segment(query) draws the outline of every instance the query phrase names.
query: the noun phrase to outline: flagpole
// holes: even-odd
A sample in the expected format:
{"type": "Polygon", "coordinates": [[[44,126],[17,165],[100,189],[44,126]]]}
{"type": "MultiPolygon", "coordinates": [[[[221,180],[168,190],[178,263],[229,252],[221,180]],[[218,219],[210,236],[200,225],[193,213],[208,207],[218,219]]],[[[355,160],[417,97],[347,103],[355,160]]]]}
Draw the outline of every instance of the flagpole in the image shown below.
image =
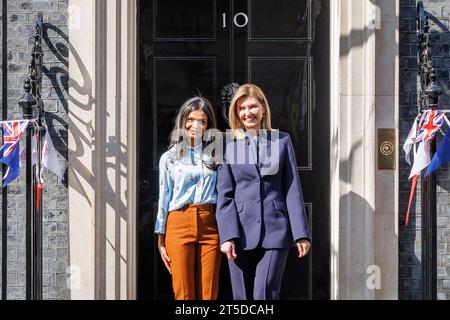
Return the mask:
{"type": "MultiPolygon", "coordinates": [[[[43,103],[41,98],[42,80],[42,68],[43,52],[42,48],[43,26],[43,17],[40,11],[36,27],[36,33],[34,40],[31,63],[29,67],[29,77],[24,80],[24,88],[25,92],[18,103],[23,110],[23,118],[29,121],[24,132],[25,136],[26,162],[26,300],[42,300],[42,205],[40,191],[38,200],[36,198],[38,191],[37,189],[36,168],[33,163],[33,146],[32,139],[36,129],[37,139],[39,142],[41,133],[43,109],[43,103]],[[33,121],[35,114],[37,114],[37,120],[33,121]],[[37,200],[39,203],[39,208],[36,207],[37,200]]],[[[40,153],[37,149],[38,162],[40,167],[40,153]]],[[[41,143],[37,143],[38,148],[41,143]]]]}
{"type": "MultiPolygon", "coordinates": [[[[39,11],[36,26],[36,32],[32,55],[32,59],[30,77],[32,80],[33,95],[36,97],[37,117],[36,147],[37,164],[35,166],[31,162],[32,184],[31,182],[32,191],[33,217],[34,232],[33,235],[34,239],[33,266],[34,281],[33,285],[34,293],[33,295],[35,300],[42,300],[42,277],[43,279],[42,270],[42,194],[38,188],[38,184],[36,170],[40,176],[41,156],[42,127],[43,107],[43,103],[41,95],[42,85],[42,69],[44,52],[42,48],[43,28],[43,14],[39,11]]],[[[32,151],[27,156],[27,160],[32,161],[32,151]]],[[[31,141],[30,149],[33,148],[31,141]]]]}
{"type": "MultiPolygon", "coordinates": [[[[436,197],[436,175],[435,171],[425,178],[425,169],[421,173],[421,178],[422,238],[422,267],[423,289],[423,300],[437,300],[437,226],[436,197]]],[[[436,110],[439,108],[439,98],[442,93],[442,88],[439,86],[437,73],[433,66],[430,38],[430,32],[429,19],[428,15],[425,11],[422,0],[417,3],[417,31],[419,43],[418,57],[421,86],[418,96],[418,105],[419,111],[436,110]]],[[[431,159],[436,151],[436,138],[431,140],[430,153],[431,159]]]]}
{"type": "MultiPolygon", "coordinates": [[[[436,176],[436,171],[433,171],[429,176],[425,177],[425,170],[422,170],[422,231],[423,235],[422,239],[423,255],[424,295],[424,299],[429,300],[437,300],[437,213],[436,176]]],[[[439,84],[436,70],[431,69],[429,83],[423,92],[426,98],[427,108],[433,110],[437,109],[439,105],[439,98],[442,93],[442,89],[439,84]]],[[[430,148],[430,158],[432,158],[436,152],[436,138],[432,138],[430,148]]]]}
{"type": "MultiPolygon", "coordinates": [[[[35,229],[33,215],[33,201],[32,196],[33,192],[32,183],[32,161],[31,126],[27,126],[25,130],[26,156],[26,300],[34,300],[34,285],[35,277],[33,265],[34,265],[34,256],[35,244],[34,233],[35,229]]],[[[31,93],[32,86],[31,85],[31,81],[28,77],[24,82],[25,93],[21,98],[18,103],[23,109],[23,118],[26,120],[32,119],[34,106],[36,105],[37,101],[31,93]]]]}
{"type": "MultiPolygon", "coordinates": [[[[7,188],[2,188],[2,223],[1,234],[2,241],[1,266],[2,270],[1,283],[2,287],[1,292],[1,300],[7,300],[7,290],[8,286],[7,281],[7,274],[8,270],[7,261],[8,260],[7,247],[8,243],[7,238],[7,229],[8,217],[7,219],[8,192],[7,188]]],[[[2,77],[2,97],[7,97],[8,92],[7,75],[8,64],[7,57],[7,52],[8,48],[7,41],[8,32],[2,32],[2,71],[1,69],[2,77]]],[[[6,0],[2,0],[2,29],[7,31],[8,4],[6,0]]],[[[8,114],[8,104],[7,99],[3,99],[2,103],[2,119],[6,121],[8,114]]],[[[2,164],[2,175],[6,174],[6,165],[2,164]]],[[[2,136],[2,146],[4,141],[2,136]]]]}

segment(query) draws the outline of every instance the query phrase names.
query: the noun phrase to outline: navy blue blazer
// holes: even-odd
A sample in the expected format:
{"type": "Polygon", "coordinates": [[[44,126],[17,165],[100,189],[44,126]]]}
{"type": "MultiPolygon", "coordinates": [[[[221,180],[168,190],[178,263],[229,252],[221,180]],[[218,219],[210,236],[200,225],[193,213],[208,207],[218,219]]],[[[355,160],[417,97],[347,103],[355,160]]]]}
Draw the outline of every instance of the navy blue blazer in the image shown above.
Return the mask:
{"type": "MultiPolygon", "coordinates": [[[[288,248],[294,245],[297,240],[304,238],[310,240],[309,228],[305,212],[303,196],[300,181],[297,170],[297,164],[291,139],[288,133],[277,131],[278,135],[274,142],[270,142],[270,134],[268,139],[260,139],[259,150],[259,157],[255,158],[255,143],[248,136],[241,140],[233,140],[225,144],[223,164],[218,167],[217,188],[218,193],[216,215],[221,243],[232,239],[236,241],[237,247],[243,250],[253,250],[259,245],[266,249],[288,248]]],[[[271,136],[276,136],[275,131],[271,136]]]]}

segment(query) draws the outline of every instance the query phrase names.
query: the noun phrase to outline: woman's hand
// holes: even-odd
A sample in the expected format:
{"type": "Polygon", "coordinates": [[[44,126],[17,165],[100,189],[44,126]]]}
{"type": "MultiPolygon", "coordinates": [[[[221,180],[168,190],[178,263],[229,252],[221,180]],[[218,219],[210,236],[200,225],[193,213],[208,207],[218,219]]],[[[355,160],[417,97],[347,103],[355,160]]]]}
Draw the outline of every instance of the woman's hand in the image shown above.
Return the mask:
{"type": "Polygon", "coordinates": [[[233,240],[232,240],[224,242],[221,246],[221,252],[225,254],[229,260],[235,260],[237,257],[235,249],[235,244],[233,240]]]}
{"type": "Polygon", "coordinates": [[[307,254],[310,248],[310,241],[305,239],[304,239],[296,242],[297,247],[299,255],[298,257],[301,258],[305,257],[307,254]]]}
{"type": "Polygon", "coordinates": [[[164,264],[169,273],[172,274],[170,265],[171,261],[167,253],[165,245],[165,235],[163,234],[159,234],[158,237],[158,246],[161,257],[164,264]]]}

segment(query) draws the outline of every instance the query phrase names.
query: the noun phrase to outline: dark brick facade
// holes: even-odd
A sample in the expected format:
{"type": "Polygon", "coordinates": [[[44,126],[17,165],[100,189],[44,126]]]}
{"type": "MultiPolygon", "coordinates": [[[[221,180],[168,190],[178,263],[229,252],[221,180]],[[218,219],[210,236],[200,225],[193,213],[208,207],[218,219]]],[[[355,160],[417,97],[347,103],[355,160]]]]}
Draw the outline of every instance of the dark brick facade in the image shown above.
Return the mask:
{"type": "MultiPolygon", "coordinates": [[[[420,185],[417,191],[409,226],[405,228],[405,218],[411,185],[408,179],[410,168],[405,161],[403,152],[401,152],[400,161],[400,191],[399,252],[399,299],[422,299],[421,234],[421,210],[420,185]]],[[[415,21],[417,0],[400,0],[400,122],[400,147],[404,142],[417,112],[416,102],[418,89],[420,85],[418,82],[416,20],[415,21]]],[[[450,177],[449,166],[445,166],[438,171],[437,178],[438,183],[437,188],[437,223],[438,233],[437,238],[438,264],[438,299],[450,299],[450,290],[449,286],[450,274],[450,228],[449,224],[450,214],[450,177]]],[[[428,0],[424,2],[425,10],[433,16],[432,23],[433,65],[438,71],[439,79],[445,93],[441,98],[441,107],[450,110],[449,90],[450,44],[449,22],[450,18],[450,4],[448,0],[428,0]]]]}
{"type": "MultiPolygon", "coordinates": [[[[7,0],[7,96],[0,99],[7,99],[8,119],[21,119],[22,111],[17,107],[17,102],[23,92],[23,81],[27,74],[30,61],[35,24],[38,12],[42,11],[44,15],[45,44],[43,94],[47,122],[62,168],[67,167],[68,78],[68,0],[35,0],[31,1],[17,0],[7,0]]],[[[43,193],[43,269],[44,273],[43,280],[44,299],[70,299],[70,294],[67,284],[67,273],[69,252],[68,222],[67,209],[68,205],[67,182],[62,181],[53,174],[45,172],[45,181],[43,193]]],[[[8,221],[7,236],[7,299],[25,299],[25,209],[24,170],[22,170],[20,178],[8,187],[7,199],[0,199],[7,202],[7,217],[8,221]]],[[[3,19],[3,12],[0,12],[0,19],[3,19]]]]}

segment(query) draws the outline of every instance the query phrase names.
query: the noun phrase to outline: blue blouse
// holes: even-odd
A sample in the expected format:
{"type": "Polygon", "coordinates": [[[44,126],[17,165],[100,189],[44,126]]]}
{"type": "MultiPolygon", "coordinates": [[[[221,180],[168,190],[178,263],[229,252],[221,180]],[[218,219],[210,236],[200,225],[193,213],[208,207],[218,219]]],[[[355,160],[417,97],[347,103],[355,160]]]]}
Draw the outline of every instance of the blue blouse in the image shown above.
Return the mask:
{"type": "Polygon", "coordinates": [[[158,212],[155,225],[155,233],[160,234],[165,234],[167,217],[170,211],[179,209],[188,204],[206,204],[211,203],[215,204],[217,200],[216,184],[217,180],[217,172],[206,167],[202,160],[205,156],[203,154],[203,145],[193,148],[187,147],[187,154],[180,159],[176,159],[175,148],[171,148],[161,156],[159,164],[159,195],[158,212]]]}

